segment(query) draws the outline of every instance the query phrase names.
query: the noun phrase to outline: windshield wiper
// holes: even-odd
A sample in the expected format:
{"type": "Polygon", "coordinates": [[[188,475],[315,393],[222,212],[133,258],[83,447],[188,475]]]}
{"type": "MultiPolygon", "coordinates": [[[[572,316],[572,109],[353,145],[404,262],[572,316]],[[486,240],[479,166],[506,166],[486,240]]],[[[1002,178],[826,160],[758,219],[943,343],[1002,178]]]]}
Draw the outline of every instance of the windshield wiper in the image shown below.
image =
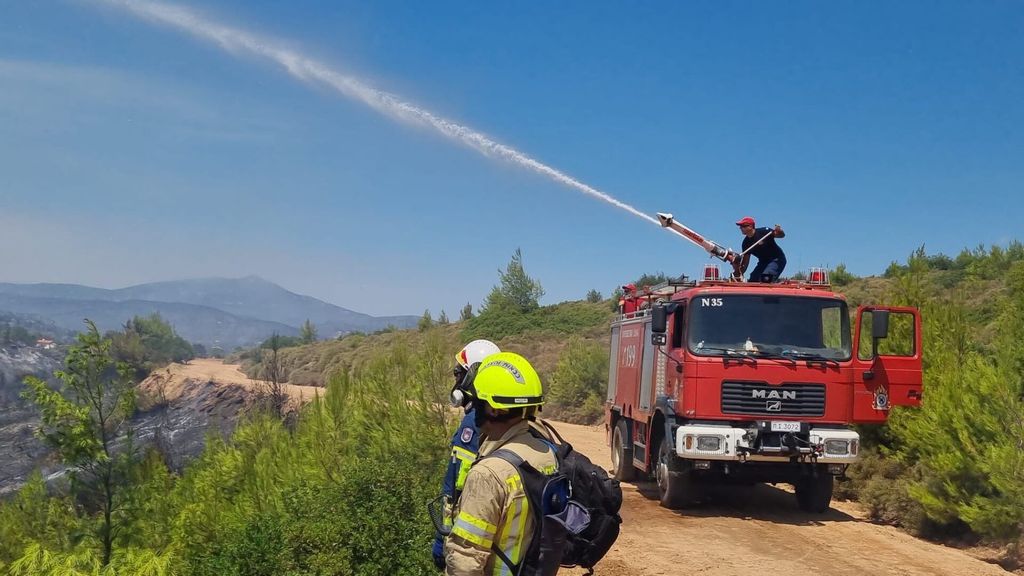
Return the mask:
{"type": "Polygon", "coordinates": [[[725,353],[722,357],[723,363],[736,362],[741,364],[747,360],[756,365],[756,359],[747,351],[730,348],[711,346],[699,346],[696,352],[701,353],[708,351],[725,353]]]}
{"type": "Polygon", "coordinates": [[[823,365],[827,365],[831,364],[838,368],[840,367],[840,363],[836,360],[816,353],[801,352],[793,350],[785,350],[781,353],[787,357],[794,359],[807,361],[808,365],[815,363],[820,363],[823,365]]]}
{"type": "Polygon", "coordinates": [[[699,353],[706,351],[723,352],[731,356],[747,356],[748,352],[742,350],[730,348],[711,346],[697,346],[695,350],[699,353]]]}
{"type": "Polygon", "coordinates": [[[754,355],[755,357],[760,358],[784,361],[791,363],[795,366],[797,364],[797,360],[791,356],[769,352],[763,351],[755,351],[749,353],[754,355]]]}

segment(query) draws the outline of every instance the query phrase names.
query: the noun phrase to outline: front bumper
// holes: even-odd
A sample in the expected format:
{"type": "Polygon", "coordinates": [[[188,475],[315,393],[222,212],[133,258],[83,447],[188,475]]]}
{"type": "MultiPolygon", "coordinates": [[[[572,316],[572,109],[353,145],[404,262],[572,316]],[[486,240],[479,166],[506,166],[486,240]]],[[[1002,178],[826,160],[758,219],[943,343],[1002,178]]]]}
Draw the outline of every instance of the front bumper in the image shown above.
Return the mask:
{"type": "Polygon", "coordinates": [[[859,450],[859,436],[854,430],[835,428],[817,428],[803,423],[801,432],[771,432],[769,422],[753,423],[749,428],[740,428],[727,425],[701,425],[693,424],[681,426],[675,431],[675,452],[679,458],[695,460],[786,462],[796,461],[826,464],[849,464],[857,461],[859,450]]]}

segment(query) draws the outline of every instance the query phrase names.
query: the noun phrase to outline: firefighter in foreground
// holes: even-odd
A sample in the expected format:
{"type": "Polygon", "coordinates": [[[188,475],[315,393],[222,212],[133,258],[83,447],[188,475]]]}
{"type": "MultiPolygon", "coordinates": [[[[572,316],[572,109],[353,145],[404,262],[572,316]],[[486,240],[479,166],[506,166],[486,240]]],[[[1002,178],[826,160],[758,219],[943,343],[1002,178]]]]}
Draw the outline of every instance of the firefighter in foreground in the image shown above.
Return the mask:
{"type": "MultiPolygon", "coordinates": [[[[472,405],[465,402],[466,389],[471,373],[486,357],[500,352],[499,347],[489,340],[478,339],[469,343],[455,355],[456,365],[453,371],[454,383],[452,390],[452,405],[465,407],[466,412],[451,440],[450,458],[442,486],[442,493],[445,497],[447,509],[457,499],[464,486],[465,480],[471,466],[476,459],[479,445],[479,431],[475,423],[472,405]]],[[[445,569],[444,546],[444,536],[438,531],[433,544],[432,555],[435,565],[441,570],[445,569]]],[[[445,519],[451,518],[451,514],[446,514],[445,519]]]]}
{"type": "Polygon", "coordinates": [[[778,281],[786,265],[786,258],[784,253],[776,242],[774,238],[785,238],[785,233],[778,224],[772,228],[757,228],[755,220],[748,215],[735,223],[745,237],[742,244],[742,256],[733,263],[740,278],[749,265],[750,254],[756,256],[758,261],[748,280],[752,282],[764,282],[769,283],[778,281]]]}
{"type": "Polygon", "coordinates": [[[531,432],[531,423],[543,401],[543,390],[539,376],[526,359],[514,353],[499,353],[486,358],[477,371],[467,390],[474,408],[475,421],[482,435],[479,453],[481,459],[469,470],[462,493],[455,505],[453,528],[445,543],[446,575],[451,576],[477,576],[512,573],[502,555],[516,566],[521,562],[536,530],[536,520],[529,508],[527,495],[517,468],[502,458],[485,458],[498,449],[511,450],[532,467],[548,475],[557,471],[557,458],[550,444],[531,432]]]}

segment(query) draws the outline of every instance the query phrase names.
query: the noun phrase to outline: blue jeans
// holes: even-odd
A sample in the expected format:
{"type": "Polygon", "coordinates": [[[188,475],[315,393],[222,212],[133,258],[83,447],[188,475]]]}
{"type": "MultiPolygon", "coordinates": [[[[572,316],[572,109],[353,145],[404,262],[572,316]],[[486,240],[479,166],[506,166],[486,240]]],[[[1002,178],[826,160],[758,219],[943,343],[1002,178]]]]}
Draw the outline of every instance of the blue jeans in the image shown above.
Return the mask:
{"type": "Polygon", "coordinates": [[[765,261],[760,260],[751,273],[748,281],[753,282],[763,282],[770,283],[778,281],[786,265],[786,261],[783,257],[765,261]]]}

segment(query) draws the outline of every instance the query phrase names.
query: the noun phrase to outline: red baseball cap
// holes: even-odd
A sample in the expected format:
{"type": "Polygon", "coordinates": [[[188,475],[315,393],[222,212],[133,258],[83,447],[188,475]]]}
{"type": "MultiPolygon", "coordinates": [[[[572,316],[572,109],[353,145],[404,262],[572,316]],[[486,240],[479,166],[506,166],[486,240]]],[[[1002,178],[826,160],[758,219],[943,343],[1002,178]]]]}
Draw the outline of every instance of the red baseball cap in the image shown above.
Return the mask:
{"type": "Polygon", "coordinates": [[[736,222],[736,225],[741,226],[749,225],[750,226],[755,226],[755,220],[751,217],[748,216],[743,218],[736,222]]]}
{"type": "Polygon", "coordinates": [[[623,286],[623,289],[627,291],[636,291],[636,286],[632,283],[630,283],[623,286]]]}

